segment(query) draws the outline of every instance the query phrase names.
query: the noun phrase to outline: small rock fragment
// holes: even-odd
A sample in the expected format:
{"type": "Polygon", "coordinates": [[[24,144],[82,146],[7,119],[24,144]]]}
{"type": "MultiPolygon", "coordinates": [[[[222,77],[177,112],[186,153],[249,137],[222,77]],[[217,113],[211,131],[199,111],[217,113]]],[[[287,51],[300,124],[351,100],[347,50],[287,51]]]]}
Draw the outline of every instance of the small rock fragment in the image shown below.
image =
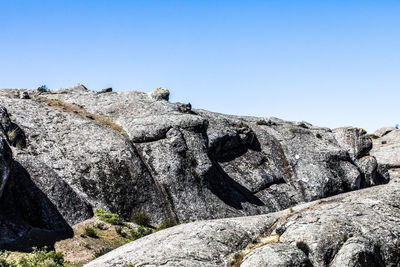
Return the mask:
{"type": "Polygon", "coordinates": [[[160,87],[158,88],[152,92],[150,94],[151,97],[156,100],[169,100],[169,97],[170,93],[168,89],[162,88],[160,87]]]}
{"type": "Polygon", "coordinates": [[[22,99],[30,99],[30,97],[28,93],[26,92],[20,92],[19,96],[21,100],[22,99]]]}

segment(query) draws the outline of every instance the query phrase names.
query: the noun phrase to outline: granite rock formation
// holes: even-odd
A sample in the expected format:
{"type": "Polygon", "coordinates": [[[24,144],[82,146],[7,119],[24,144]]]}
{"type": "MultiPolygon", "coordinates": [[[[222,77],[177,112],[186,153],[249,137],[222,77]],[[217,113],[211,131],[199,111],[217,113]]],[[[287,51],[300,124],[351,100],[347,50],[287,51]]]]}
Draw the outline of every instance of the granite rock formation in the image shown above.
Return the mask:
{"type": "Polygon", "coordinates": [[[153,223],[159,223],[169,217],[179,222],[264,214],[281,210],[297,204],[375,185],[387,183],[389,179],[386,169],[381,167],[369,153],[372,146],[371,140],[362,130],[354,128],[329,129],[317,127],[305,122],[289,122],[274,118],[239,117],[192,109],[190,104],[168,102],[170,92],[162,87],[151,93],[131,92],[92,92],[82,85],[78,86],[40,93],[27,90],[0,90],[0,105],[9,112],[3,113],[0,121],[3,131],[3,154],[7,155],[7,147],[11,146],[14,151],[14,159],[6,158],[0,163],[4,174],[12,161],[11,175],[14,181],[6,184],[0,205],[18,205],[17,212],[6,213],[14,209],[0,208],[1,228],[0,245],[11,243],[35,229],[68,233],[68,226],[91,217],[93,208],[102,208],[118,214],[126,220],[133,211],[144,211],[150,215],[153,223]],[[34,197],[20,192],[36,192],[40,197],[34,201],[29,200],[34,197]],[[35,210],[36,219],[30,222],[29,210],[35,210]],[[20,95],[26,92],[30,97],[21,99],[20,95]],[[10,129],[18,129],[12,134],[6,134],[10,129]],[[5,238],[3,232],[14,233],[5,238]],[[6,219],[16,217],[10,224],[6,219]],[[15,201],[17,195],[24,196],[15,201]]]}

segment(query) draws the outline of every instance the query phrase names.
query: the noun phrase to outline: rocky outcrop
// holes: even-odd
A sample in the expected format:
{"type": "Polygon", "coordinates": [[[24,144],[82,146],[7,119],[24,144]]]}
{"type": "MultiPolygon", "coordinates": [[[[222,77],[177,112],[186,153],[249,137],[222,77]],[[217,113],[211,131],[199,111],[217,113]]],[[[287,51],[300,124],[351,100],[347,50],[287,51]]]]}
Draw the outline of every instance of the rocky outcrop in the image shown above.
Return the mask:
{"type": "Polygon", "coordinates": [[[379,163],[385,166],[390,169],[400,168],[400,130],[393,127],[394,128],[388,127],[384,127],[386,128],[379,129],[375,135],[377,137],[380,132],[384,133],[381,137],[373,139],[373,150],[370,152],[375,156],[379,163]]]}
{"type": "Polygon", "coordinates": [[[91,208],[83,203],[73,190],[49,167],[21,150],[26,145],[25,134],[21,128],[10,120],[9,114],[5,108],[1,106],[0,135],[1,140],[0,151],[1,180],[0,197],[0,248],[17,249],[25,249],[44,244],[50,245],[60,238],[65,238],[71,234],[70,227],[66,221],[73,216],[76,220],[70,220],[71,223],[87,218],[82,213],[92,214],[91,208]],[[17,147],[12,152],[9,145],[17,147]]]}
{"type": "Polygon", "coordinates": [[[322,200],[300,205],[291,209],[265,215],[213,220],[183,224],[151,235],[125,245],[89,263],[86,267],[105,266],[165,266],[399,266],[400,262],[400,197],[400,179],[395,179],[388,184],[343,194],[322,200]]]}
{"type": "Polygon", "coordinates": [[[350,156],[354,163],[359,169],[363,175],[363,178],[356,182],[356,187],[364,187],[381,184],[387,183],[389,179],[389,175],[386,168],[382,168],[378,163],[375,157],[369,155],[370,150],[372,149],[373,145],[372,139],[367,135],[366,136],[366,131],[360,128],[344,127],[333,130],[340,145],[348,150],[350,156]]]}
{"type": "MultiPolygon", "coordinates": [[[[138,92],[113,92],[101,93],[91,92],[81,84],[74,87],[40,93],[30,92],[30,99],[19,99],[20,90],[0,90],[0,105],[5,106],[13,116],[3,124],[18,126],[18,137],[6,139],[10,145],[15,147],[15,160],[25,172],[23,173],[52,205],[45,205],[37,208],[56,210],[63,220],[70,225],[91,217],[93,208],[102,208],[118,214],[126,220],[132,212],[142,210],[151,216],[153,223],[158,223],[169,217],[179,222],[208,219],[263,214],[284,209],[296,204],[370,186],[388,182],[389,176],[369,153],[371,142],[368,136],[358,129],[350,128],[332,130],[313,126],[305,122],[289,122],[273,118],[239,117],[192,109],[190,104],[168,103],[169,91],[161,88],[149,94],[138,92]]],[[[45,226],[39,223],[37,229],[59,229],[55,225],[45,226]]],[[[32,208],[23,204],[20,210],[32,208]]],[[[38,220],[46,221],[47,217],[43,215],[38,220]]]]}
{"type": "Polygon", "coordinates": [[[150,97],[151,97],[156,100],[167,100],[168,102],[170,93],[168,89],[162,88],[160,87],[153,91],[154,92],[149,93],[150,97]]]}

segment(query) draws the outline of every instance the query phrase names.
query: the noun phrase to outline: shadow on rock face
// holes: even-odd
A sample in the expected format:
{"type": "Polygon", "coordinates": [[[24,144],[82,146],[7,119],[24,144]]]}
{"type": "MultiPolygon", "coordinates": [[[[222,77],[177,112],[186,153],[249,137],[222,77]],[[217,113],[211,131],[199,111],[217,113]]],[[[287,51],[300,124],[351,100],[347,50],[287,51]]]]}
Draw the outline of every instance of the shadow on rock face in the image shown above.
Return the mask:
{"type": "Polygon", "coordinates": [[[228,162],[245,154],[250,150],[261,151],[261,146],[256,136],[251,131],[248,137],[242,139],[238,136],[231,137],[220,140],[217,148],[212,148],[209,154],[209,156],[213,163],[213,168],[205,175],[205,179],[211,192],[214,194],[226,204],[236,209],[243,209],[242,203],[246,202],[258,206],[262,206],[266,205],[247,188],[241,184],[237,182],[231,177],[224,170],[220,165],[219,162],[228,162]],[[245,139],[252,139],[249,141],[245,139]]]}
{"type": "Polygon", "coordinates": [[[55,242],[62,239],[68,238],[73,236],[73,230],[64,219],[55,206],[43,192],[35,185],[26,169],[18,162],[14,160],[11,174],[0,202],[0,249],[23,251],[29,251],[34,247],[40,247],[47,246],[52,249],[55,242]]]}
{"type": "Polygon", "coordinates": [[[215,166],[205,175],[205,179],[207,183],[209,190],[214,194],[226,204],[236,209],[243,209],[242,203],[247,202],[257,206],[264,206],[265,204],[249,190],[245,187],[230,177],[221,167],[214,159],[213,165],[215,166]]]}
{"type": "Polygon", "coordinates": [[[248,132],[246,135],[242,136],[238,135],[234,136],[227,136],[229,135],[223,137],[212,147],[210,149],[211,154],[215,157],[218,162],[228,162],[233,160],[245,154],[250,150],[261,152],[261,145],[256,135],[252,132],[248,132]]]}

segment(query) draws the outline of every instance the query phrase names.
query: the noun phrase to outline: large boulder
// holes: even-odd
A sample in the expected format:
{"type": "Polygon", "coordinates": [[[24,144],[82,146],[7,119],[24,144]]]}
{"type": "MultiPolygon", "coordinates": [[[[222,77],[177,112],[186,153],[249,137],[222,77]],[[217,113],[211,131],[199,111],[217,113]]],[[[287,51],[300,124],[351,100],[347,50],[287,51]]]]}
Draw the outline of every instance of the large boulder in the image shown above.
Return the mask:
{"type": "Polygon", "coordinates": [[[342,147],[346,148],[349,154],[353,160],[361,158],[361,157],[369,155],[369,152],[372,148],[372,141],[370,137],[366,134],[367,132],[363,129],[359,128],[347,127],[340,128],[334,129],[335,136],[338,142],[342,147]]]}
{"type": "Polygon", "coordinates": [[[384,165],[388,168],[400,168],[400,129],[396,129],[389,132],[380,138],[374,139],[374,145],[371,154],[374,155],[379,163],[384,165]]]}
{"type": "Polygon", "coordinates": [[[56,174],[54,170],[32,156],[20,150],[26,143],[24,131],[10,119],[9,114],[4,107],[0,105],[0,173],[1,177],[0,192],[0,249],[27,249],[33,246],[54,244],[56,240],[70,236],[72,232],[68,222],[72,224],[92,216],[92,209],[56,174]],[[12,153],[9,145],[15,146],[12,153]]]}
{"type": "Polygon", "coordinates": [[[151,97],[156,100],[167,100],[168,102],[170,93],[168,89],[162,88],[160,87],[153,91],[154,92],[149,93],[150,97],[151,97]]]}
{"type": "MultiPolygon", "coordinates": [[[[24,153],[35,158],[34,164],[44,164],[72,189],[84,202],[92,208],[103,208],[119,214],[125,218],[129,217],[133,209],[141,209],[148,212],[152,212],[156,220],[165,217],[163,209],[159,205],[161,198],[157,193],[156,186],[146,167],[141,160],[134,146],[120,133],[94,120],[91,114],[80,114],[74,111],[71,106],[65,105],[57,101],[49,103],[40,98],[35,97],[31,100],[22,100],[2,96],[0,100],[0,104],[8,106],[14,120],[24,131],[27,137],[28,147],[24,149],[24,153]]],[[[43,186],[51,184],[52,180],[39,173],[36,179],[42,181],[43,186]]],[[[72,224],[82,221],[83,217],[74,219],[75,213],[71,212],[72,218],[65,218],[72,224]]],[[[73,210],[69,205],[63,205],[60,209],[65,209],[65,213],[73,210]]],[[[87,218],[91,216],[92,211],[83,216],[87,218]]],[[[31,166],[23,166],[29,170],[31,166]]],[[[72,90],[76,92],[83,92],[80,90],[72,90]]],[[[61,94],[67,94],[63,90],[61,94]]]]}
{"type": "Polygon", "coordinates": [[[397,130],[397,128],[393,127],[383,127],[375,131],[373,135],[379,138],[382,137],[387,134],[395,130],[397,130]]]}
{"type": "Polygon", "coordinates": [[[107,266],[270,266],[399,266],[400,262],[400,227],[400,179],[395,179],[388,184],[336,196],[320,201],[303,204],[291,209],[265,215],[205,221],[184,224],[158,232],[125,245],[85,265],[86,267],[107,266]]]}

